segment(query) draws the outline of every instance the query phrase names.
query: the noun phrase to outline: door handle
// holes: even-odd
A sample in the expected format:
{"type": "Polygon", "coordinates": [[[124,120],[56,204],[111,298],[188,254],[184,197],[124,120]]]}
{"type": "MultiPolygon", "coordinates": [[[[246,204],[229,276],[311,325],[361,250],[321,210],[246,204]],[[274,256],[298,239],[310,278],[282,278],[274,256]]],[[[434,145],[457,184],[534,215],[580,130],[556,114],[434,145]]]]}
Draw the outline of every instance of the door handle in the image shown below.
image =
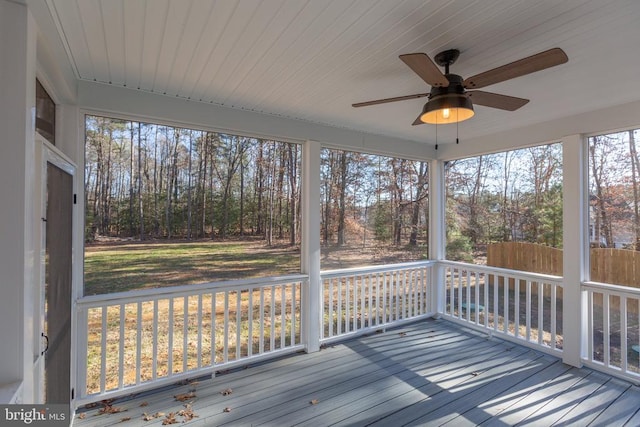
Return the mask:
{"type": "Polygon", "coordinates": [[[41,352],[41,356],[45,354],[47,351],[49,347],[49,340],[48,336],[43,333],[41,333],[41,337],[45,338],[46,342],[46,346],[44,350],[41,352]]]}

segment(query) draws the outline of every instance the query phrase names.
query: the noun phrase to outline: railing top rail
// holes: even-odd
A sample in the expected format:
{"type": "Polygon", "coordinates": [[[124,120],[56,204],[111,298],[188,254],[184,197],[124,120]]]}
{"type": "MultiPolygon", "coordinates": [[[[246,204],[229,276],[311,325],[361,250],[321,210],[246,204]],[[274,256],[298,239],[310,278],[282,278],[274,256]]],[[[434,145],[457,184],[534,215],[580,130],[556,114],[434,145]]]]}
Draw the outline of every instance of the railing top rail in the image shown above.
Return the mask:
{"type": "Polygon", "coordinates": [[[447,265],[464,269],[483,271],[489,273],[494,273],[507,276],[516,277],[520,277],[540,281],[561,283],[563,278],[562,276],[557,276],[553,275],[515,270],[497,267],[474,264],[454,261],[443,260],[437,262],[442,265],[447,265]]]}
{"type": "Polygon", "coordinates": [[[640,288],[635,288],[619,285],[596,282],[588,281],[590,282],[583,282],[582,285],[583,289],[590,290],[605,291],[609,293],[622,294],[636,298],[640,297],[640,288]]]}
{"type": "Polygon", "coordinates": [[[434,265],[435,261],[431,260],[424,260],[422,261],[417,261],[402,263],[389,264],[374,266],[369,266],[350,268],[343,269],[325,270],[321,271],[321,277],[323,278],[362,273],[372,273],[419,267],[424,267],[434,265]]]}
{"type": "Polygon", "coordinates": [[[252,287],[263,287],[290,283],[295,282],[303,282],[308,280],[308,275],[300,274],[295,275],[272,277],[263,277],[229,281],[213,282],[191,285],[180,285],[165,287],[95,295],[86,296],[78,299],[77,304],[82,307],[89,308],[112,304],[128,303],[202,293],[213,291],[240,290],[246,289],[252,287]]]}

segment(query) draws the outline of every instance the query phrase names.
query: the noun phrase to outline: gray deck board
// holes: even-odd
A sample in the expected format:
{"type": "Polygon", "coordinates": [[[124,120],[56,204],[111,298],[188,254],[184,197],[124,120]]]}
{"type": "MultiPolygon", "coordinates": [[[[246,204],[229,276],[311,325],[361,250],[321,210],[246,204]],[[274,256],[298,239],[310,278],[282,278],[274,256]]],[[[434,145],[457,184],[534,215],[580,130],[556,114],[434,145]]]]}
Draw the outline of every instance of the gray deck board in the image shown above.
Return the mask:
{"type": "Polygon", "coordinates": [[[202,379],[195,383],[183,383],[112,402],[126,412],[98,415],[99,408],[78,410],[86,418],[74,420],[74,426],[97,427],[116,425],[160,427],[165,417],[143,421],[143,414],[179,412],[185,403],[174,400],[174,395],[194,390],[193,411],[199,417],[185,423],[192,426],[285,426],[294,425],[319,426],[400,425],[495,426],[526,425],[584,425],[605,426],[640,425],[640,390],[631,384],[585,368],[579,369],[565,365],[558,359],[516,344],[487,336],[443,320],[429,320],[331,345],[314,354],[298,354],[218,374],[215,378],[202,379]],[[227,388],[233,392],[225,396],[220,393],[227,388]]]}

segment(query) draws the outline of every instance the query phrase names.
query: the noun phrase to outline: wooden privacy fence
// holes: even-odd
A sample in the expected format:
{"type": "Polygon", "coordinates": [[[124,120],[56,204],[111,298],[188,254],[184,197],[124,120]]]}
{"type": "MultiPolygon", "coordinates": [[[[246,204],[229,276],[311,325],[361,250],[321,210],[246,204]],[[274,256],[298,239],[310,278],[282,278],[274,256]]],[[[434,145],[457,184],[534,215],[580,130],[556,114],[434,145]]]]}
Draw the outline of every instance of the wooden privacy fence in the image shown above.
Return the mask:
{"type": "Polygon", "coordinates": [[[487,252],[487,265],[491,266],[552,275],[562,276],[563,251],[559,249],[537,244],[518,242],[503,242],[488,245],[487,252]]]}
{"type": "MultiPolygon", "coordinates": [[[[492,266],[539,273],[562,276],[563,250],[533,243],[512,242],[489,244],[487,254],[487,265],[492,266]]],[[[599,282],[640,288],[640,252],[631,250],[607,248],[591,248],[590,253],[590,281],[599,282]]]]}

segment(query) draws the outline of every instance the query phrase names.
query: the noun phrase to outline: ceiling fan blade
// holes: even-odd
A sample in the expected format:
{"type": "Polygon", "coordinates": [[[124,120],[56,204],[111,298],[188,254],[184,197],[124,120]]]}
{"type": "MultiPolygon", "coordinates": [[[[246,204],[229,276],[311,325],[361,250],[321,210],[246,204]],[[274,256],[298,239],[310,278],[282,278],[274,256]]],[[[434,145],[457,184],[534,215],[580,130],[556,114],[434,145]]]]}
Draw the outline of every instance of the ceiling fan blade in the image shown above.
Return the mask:
{"type": "Polygon", "coordinates": [[[521,98],[504,95],[482,91],[471,91],[466,92],[474,104],[510,111],[514,111],[520,108],[529,102],[529,100],[521,98]]]}
{"type": "Polygon", "coordinates": [[[398,57],[427,83],[432,86],[437,87],[449,87],[449,81],[434,62],[424,53],[413,53],[411,54],[403,54],[398,57]]]}
{"type": "Polygon", "coordinates": [[[417,94],[402,96],[383,99],[369,101],[357,103],[352,104],[353,107],[360,107],[380,104],[393,102],[419,98],[429,96],[429,93],[420,93],[422,94],[417,94]]]}
{"type": "Polygon", "coordinates": [[[422,114],[421,115],[420,114],[412,124],[412,126],[418,125],[425,124],[420,118],[422,114]]]}
{"type": "Polygon", "coordinates": [[[463,83],[464,87],[472,89],[480,88],[511,79],[559,65],[567,62],[568,58],[565,52],[559,48],[554,48],[487,71],[465,79],[463,83]]]}

